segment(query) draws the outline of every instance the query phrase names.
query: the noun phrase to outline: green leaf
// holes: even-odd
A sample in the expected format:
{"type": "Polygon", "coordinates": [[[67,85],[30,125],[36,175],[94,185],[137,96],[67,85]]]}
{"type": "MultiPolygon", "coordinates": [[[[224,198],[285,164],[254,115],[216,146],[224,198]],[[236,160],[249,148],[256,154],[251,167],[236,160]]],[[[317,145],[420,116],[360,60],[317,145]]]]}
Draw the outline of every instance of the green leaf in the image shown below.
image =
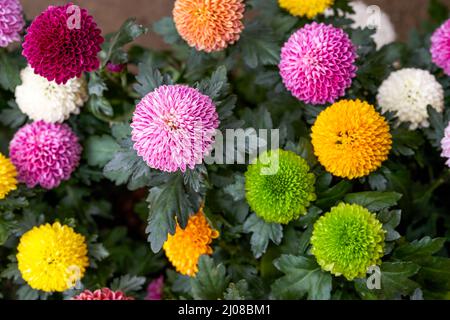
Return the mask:
{"type": "Polygon", "coordinates": [[[114,116],[114,111],[112,106],[110,102],[104,97],[103,96],[91,95],[87,104],[88,109],[92,112],[92,114],[98,118],[103,120],[111,118],[114,116]]]}
{"type": "Polygon", "coordinates": [[[320,267],[312,257],[308,257],[287,255],[283,255],[274,262],[276,268],[285,274],[272,285],[273,294],[278,298],[283,299],[303,299],[306,295],[309,300],[327,300],[331,298],[332,280],[331,274],[323,272],[320,267]]]}
{"type": "Polygon", "coordinates": [[[323,209],[326,209],[333,206],[347,194],[352,188],[352,183],[346,180],[342,180],[337,184],[330,188],[325,191],[318,194],[318,199],[320,199],[316,201],[316,206],[317,206],[323,209]]]}
{"type": "Polygon", "coordinates": [[[384,210],[380,212],[379,212],[377,216],[378,220],[382,223],[383,223],[383,228],[386,232],[385,239],[388,242],[397,240],[401,237],[399,233],[394,229],[400,225],[401,219],[401,211],[399,210],[384,210]]]}
{"type": "Polygon", "coordinates": [[[124,22],[119,31],[106,37],[106,40],[102,47],[102,51],[100,55],[103,61],[103,67],[110,61],[116,64],[126,63],[128,60],[127,54],[123,51],[122,47],[136,39],[147,32],[149,30],[147,28],[137,23],[135,19],[129,19],[124,22]]]}
{"type": "Polygon", "coordinates": [[[138,93],[143,97],[149,93],[153,91],[162,85],[169,85],[173,84],[173,82],[169,75],[162,75],[159,70],[154,68],[150,65],[148,61],[142,62],[138,64],[139,72],[136,78],[138,83],[133,86],[134,90],[138,93]]]}
{"type": "Polygon", "coordinates": [[[214,260],[208,256],[201,256],[198,265],[199,270],[195,278],[191,278],[192,292],[192,296],[197,300],[215,300],[222,299],[229,282],[229,278],[226,274],[226,269],[223,264],[215,265],[214,260]]]}
{"type": "Polygon", "coordinates": [[[175,26],[173,19],[170,17],[166,17],[153,24],[153,28],[154,32],[163,37],[164,41],[168,44],[176,44],[177,42],[181,42],[181,38],[178,33],[175,26]]]}
{"type": "Polygon", "coordinates": [[[167,238],[168,234],[174,234],[176,224],[175,217],[182,228],[186,227],[190,215],[198,211],[200,204],[198,201],[193,201],[185,188],[182,175],[177,173],[170,176],[166,182],[160,186],[151,188],[147,201],[149,204],[149,213],[148,226],[146,231],[149,235],[148,240],[154,253],[159,252],[167,238]]]}
{"type": "Polygon", "coordinates": [[[237,43],[242,52],[242,57],[247,66],[253,69],[261,65],[274,65],[278,64],[281,49],[272,33],[271,29],[257,22],[253,22],[246,26],[246,28],[242,34],[242,39],[237,43]]]}
{"type": "Polygon", "coordinates": [[[213,73],[210,78],[205,79],[200,82],[197,86],[198,90],[204,94],[208,96],[213,100],[217,102],[221,98],[226,95],[229,91],[230,87],[228,83],[227,70],[225,66],[219,66],[213,73]]]}
{"type": "Polygon", "coordinates": [[[429,16],[437,23],[440,24],[442,23],[449,18],[449,10],[447,6],[439,0],[431,0],[428,7],[428,12],[429,16]]]}
{"type": "Polygon", "coordinates": [[[251,214],[245,222],[242,230],[246,233],[252,233],[251,240],[251,248],[254,255],[257,259],[261,257],[266,251],[270,240],[277,245],[281,243],[283,236],[283,227],[279,224],[267,223],[255,214],[251,214]]]}
{"type": "Polygon", "coordinates": [[[7,53],[6,51],[0,50],[0,86],[6,90],[14,91],[16,87],[21,83],[20,74],[21,63],[18,63],[17,59],[13,59],[13,55],[7,53]]]}
{"type": "Polygon", "coordinates": [[[127,274],[119,278],[115,278],[112,282],[111,285],[111,289],[115,291],[121,291],[125,293],[125,294],[129,294],[134,293],[141,290],[146,281],[146,277],[140,277],[132,275],[127,274]]]}
{"type": "Polygon", "coordinates": [[[245,177],[242,173],[238,173],[234,175],[234,179],[235,181],[234,183],[229,185],[224,188],[224,191],[233,198],[233,200],[237,202],[245,199],[245,177]]]}
{"type": "Polygon", "coordinates": [[[102,167],[106,165],[110,161],[114,158],[114,156],[120,149],[119,145],[112,137],[107,135],[101,136],[92,136],[86,141],[85,152],[88,162],[89,166],[97,166],[102,167]]]}
{"type": "Polygon", "coordinates": [[[9,107],[5,109],[0,112],[0,122],[4,125],[11,128],[18,128],[24,124],[27,120],[27,116],[21,112],[17,105],[15,101],[11,101],[7,103],[9,107]]]}
{"type": "Polygon", "coordinates": [[[404,261],[411,261],[415,262],[416,259],[424,258],[422,257],[426,256],[430,256],[436,253],[442,249],[446,241],[446,238],[437,238],[433,239],[429,237],[425,237],[419,240],[416,240],[410,243],[406,243],[396,248],[394,252],[394,257],[404,261]]]}
{"type": "Polygon", "coordinates": [[[228,287],[224,296],[225,301],[226,300],[247,300],[251,298],[251,295],[249,291],[249,287],[247,281],[244,279],[236,283],[230,283],[228,287]]]}
{"type": "Polygon", "coordinates": [[[397,204],[398,200],[403,196],[401,194],[394,192],[382,192],[373,191],[369,192],[364,192],[349,194],[345,195],[344,201],[351,204],[357,204],[362,206],[373,212],[381,211],[381,210],[389,208],[397,204]]]}
{"type": "Polygon", "coordinates": [[[448,293],[450,290],[450,259],[445,257],[432,257],[420,262],[421,265],[420,276],[421,277],[425,278],[427,283],[433,284],[437,288],[448,293]]]}
{"type": "Polygon", "coordinates": [[[417,274],[421,267],[411,262],[386,262],[381,265],[380,274],[381,288],[371,290],[367,288],[367,279],[359,279],[355,281],[355,287],[363,299],[397,299],[401,298],[401,295],[406,296],[411,295],[420,285],[409,278],[417,274]]]}

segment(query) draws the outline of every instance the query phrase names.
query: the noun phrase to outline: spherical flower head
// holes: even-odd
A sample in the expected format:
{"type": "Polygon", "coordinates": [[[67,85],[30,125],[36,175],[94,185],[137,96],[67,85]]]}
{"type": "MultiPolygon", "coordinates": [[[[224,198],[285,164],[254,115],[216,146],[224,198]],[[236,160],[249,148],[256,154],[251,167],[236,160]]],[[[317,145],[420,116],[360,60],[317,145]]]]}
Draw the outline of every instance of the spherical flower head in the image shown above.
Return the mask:
{"type": "Polygon", "coordinates": [[[379,265],[384,254],[384,248],[385,232],[381,223],[374,214],[363,207],[356,205],[344,204],[342,203],[323,216],[315,223],[311,239],[312,251],[322,269],[328,271],[337,276],[343,276],[350,281],[356,278],[365,277],[368,269],[372,266],[379,265]]]}
{"type": "Polygon", "coordinates": [[[187,42],[189,46],[194,47],[200,51],[211,52],[220,51],[239,40],[240,35],[244,28],[243,20],[245,8],[244,0],[223,0],[219,1],[203,0],[176,0],[173,11],[174,22],[180,36],[187,42]]]}
{"type": "Polygon", "coordinates": [[[198,260],[203,255],[210,255],[213,251],[212,247],[210,246],[213,240],[219,237],[219,232],[211,228],[204,214],[202,208],[198,213],[190,217],[187,225],[184,230],[177,223],[176,231],[174,235],[169,234],[166,242],[164,243],[163,248],[168,259],[180,274],[194,277],[198,271],[198,260]]]}
{"type": "Polygon", "coordinates": [[[62,181],[68,180],[78,165],[81,155],[82,149],[74,132],[65,124],[50,124],[40,121],[22,127],[15,135],[10,144],[10,152],[11,160],[17,169],[20,182],[26,183],[30,189],[39,185],[43,188],[48,189],[52,189],[58,187],[62,181]]]}
{"type": "Polygon", "coordinates": [[[441,142],[442,153],[441,156],[447,159],[446,163],[450,168],[450,122],[445,130],[445,132],[444,137],[441,142]]]}
{"type": "Polygon", "coordinates": [[[47,224],[36,227],[27,232],[21,237],[17,254],[18,268],[21,273],[22,277],[32,289],[48,292],[62,292],[73,287],[84,275],[86,269],[89,264],[87,253],[88,253],[85,237],[77,233],[70,227],[57,222],[52,225],[47,224]]]}
{"type": "Polygon", "coordinates": [[[304,17],[311,19],[324,12],[334,4],[334,0],[300,0],[302,1],[296,0],[278,0],[280,7],[286,10],[291,14],[295,16],[304,17]]]}
{"type": "Polygon", "coordinates": [[[348,36],[342,29],[320,23],[313,22],[300,29],[291,36],[282,49],[281,56],[281,61],[279,65],[280,74],[287,89],[298,99],[309,104],[319,104],[332,103],[337,99],[345,94],[346,89],[350,87],[353,79],[356,75],[357,68],[355,62],[357,57],[355,47],[348,36]]]}
{"type": "Polygon", "coordinates": [[[147,288],[147,295],[145,299],[146,300],[161,300],[163,299],[164,281],[164,276],[161,275],[160,277],[150,282],[147,288]]]}
{"type": "Polygon", "coordinates": [[[219,125],[219,121],[215,106],[212,100],[195,89],[184,85],[172,85],[160,87],[143,98],[137,106],[132,120],[132,138],[134,142],[134,148],[137,152],[148,164],[152,168],[168,172],[175,172],[179,170],[185,172],[187,168],[193,169],[196,165],[201,163],[205,155],[211,151],[214,140],[215,131],[219,125]]]}
{"type": "Polygon", "coordinates": [[[10,160],[0,153],[0,200],[2,200],[12,191],[17,190],[17,178],[16,180],[17,173],[16,169],[10,160]]]}
{"type": "Polygon", "coordinates": [[[127,297],[123,292],[119,291],[112,291],[111,289],[107,288],[103,288],[101,289],[95,290],[94,292],[87,290],[84,291],[78,295],[72,298],[72,300],[133,300],[135,299],[131,297],[127,297]]]}
{"type": "Polygon", "coordinates": [[[88,72],[93,71],[99,68],[100,62],[97,56],[101,49],[101,45],[104,41],[101,35],[101,31],[98,27],[92,16],[88,14],[87,10],[73,5],[71,3],[61,6],[51,6],[37,17],[30,26],[27,31],[23,45],[23,54],[26,58],[36,74],[40,75],[50,81],[54,81],[59,84],[65,84],[70,79],[81,76],[83,72],[88,72]]]}
{"type": "Polygon", "coordinates": [[[320,113],[312,129],[312,142],[315,153],[319,161],[325,168],[329,172],[336,176],[344,178],[353,179],[364,177],[381,167],[382,163],[387,159],[392,146],[392,139],[389,126],[385,118],[378,113],[373,106],[365,102],[358,100],[341,100],[326,109],[320,113]]]}
{"type": "Polygon", "coordinates": [[[10,44],[21,40],[20,34],[25,26],[25,22],[23,18],[23,12],[22,6],[18,0],[0,0],[0,47],[6,47],[10,44]]]}
{"type": "Polygon", "coordinates": [[[436,30],[432,36],[431,41],[431,49],[432,59],[435,64],[444,70],[445,73],[450,76],[450,18],[440,27],[436,30]]]}
{"type": "Polygon", "coordinates": [[[22,84],[16,87],[15,95],[17,103],[21,111],[34,121],[38,121],[42,120],[48,123],[61,123],[68,119],[71,114],[79,114],[80,109],[88,99],[87,83],[83,77],[68,80],[66,84],[58,84],[53,81],[49,82],[47,79],[35,74],[31,67],[27,67],[21,71],[21,76],[22,84]]]}
{"type": "Polygon", "coordinates": [[[438,112],[442,112],[444,108],[444,90],[442,86],[429,71],[418,69],[408,68],[391,73],[389,77],[383,82],[378,91],[377,100],[383,112],[394,112],[401,123],[409,123],[412,130],[429,126],[427,106],[431,106],[438,112]]]}
{"type": "Polygon", "coordinates": [[[267,222],[286,224],[296,219],[305,214],[311,201],[316,200],[315,189],[315,177],[310,171],[309,166],[305,160],[291,151],[277,150],[271,150],[260,155],[253,164],[249,165],[245,175],[246,179],[245,187],[247,201],[252,209],[256,214],[267,222]]]}

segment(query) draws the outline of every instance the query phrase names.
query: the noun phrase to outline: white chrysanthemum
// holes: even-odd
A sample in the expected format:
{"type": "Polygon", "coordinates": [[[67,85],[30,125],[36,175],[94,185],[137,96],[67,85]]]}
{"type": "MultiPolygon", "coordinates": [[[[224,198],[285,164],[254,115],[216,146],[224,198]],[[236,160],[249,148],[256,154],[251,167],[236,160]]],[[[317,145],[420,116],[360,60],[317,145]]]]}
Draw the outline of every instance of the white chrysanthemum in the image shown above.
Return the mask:
{"type": "Polygon", "coordinates": [[[400,122],[409,122],[411,130],[421,127],[429,127],[427,107],[430,104],[437,112],[442,112],[444,108],[444,91],[442,86],[430,72],[419,69],[407,68],[392,73],[382,84],[379,89],[377,97],[378,103],[383,112],[394,112],[398,118],[400,122]]]}
{"type": "MultiPolygon", "coordinates": [[[[348,4],[354,9],[354,13],[350,14],[345,14],[347,18],[352,20],[355,22],[350,26],[353,28],[377,28],[376,32],[373,36],[373,39],[379,49],[385,45],[392,43],[396,40],[396,34],[395,29],[388,15],[376,6],[367,6],[363,1],[353,1],[348,4]]],[[[325,14],[325,16],[329,17],[333,16],[333,9],[328,9],[325,14]]]]}
{"type": "Polygon", "coordinates": [[[22,84],[16,88],[15,94],[17,103],[21,111],[27,115],[32,120],[37,121],[42,120],[48,123],[62,122],[68,119],[71,114],[78,114],[82,106],[88,99],[87,85],[84,77],[69,80],[65,85],[58,85],[55,81],[50,82],[46,79],[40,76],[35,74],[32,68],[28,66],[21,71],[21,76],[22,84]]]}

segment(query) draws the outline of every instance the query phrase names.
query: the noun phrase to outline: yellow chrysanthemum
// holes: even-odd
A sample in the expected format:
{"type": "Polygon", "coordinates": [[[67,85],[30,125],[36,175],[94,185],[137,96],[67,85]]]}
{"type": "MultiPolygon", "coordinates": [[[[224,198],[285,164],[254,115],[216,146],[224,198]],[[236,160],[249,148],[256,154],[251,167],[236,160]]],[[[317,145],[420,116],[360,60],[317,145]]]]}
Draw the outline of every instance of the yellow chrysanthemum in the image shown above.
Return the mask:
{"type": "Polygon", "coordinates": [[[312,129],[312,142],[316,156],[327,171],[338,177],[353,179],[366,176],[380,167],[383,161],[387,160],[392,144],[392,139],[389,126],[384,117],[379,114],[371,104],[357,100],[342,100],[325,109],[318,117],[312,129]]]}
{"type": "Polygon", "coordinates": [[[335,0],[279,0],[279,4],[281,8],[286,9],[291,14],[295,16],[304,17],[311,19],[317,15],[325,12],[326,9],[330,8],[333,4],[335,0]]]}
{"type": "Polygon", "coordinates": [[[17,178],[16,180],[17,173],[16,169],[10,160],[4,156],[0,152],[0,200],[4,199],[10,191],[16,190],[17,186],[17,178]]]}
{"type": "Polygon", "coordinates": [[[62,292],[74,286],[78,280],[82,278],[89,263],[87,255],[88,252],[85,237],[77,233],[70,227],[56,222],[52,225],[48,224],[42,225],[34,228],[23,235],[20,240],[17,257],[18,263],[18,267],[24,280],[34,289],[49,292],[62,292]]]}
{"type": "Polygon", "coordinates": [[[206,254],[210,255],[213,251],[210,245],[214,239],[218,238],[219,234],[216,230],[212,229],[205,217],[202,208],[198,213],[190,217],[186,229],[183,230],[178,224],[174,235],[168,235],[168,238],[163,247],[165,251],[166,255],[169,260],[179,273],[190,276],[195,276],[198,270],[198,261],[201,256],[206,254]]]}

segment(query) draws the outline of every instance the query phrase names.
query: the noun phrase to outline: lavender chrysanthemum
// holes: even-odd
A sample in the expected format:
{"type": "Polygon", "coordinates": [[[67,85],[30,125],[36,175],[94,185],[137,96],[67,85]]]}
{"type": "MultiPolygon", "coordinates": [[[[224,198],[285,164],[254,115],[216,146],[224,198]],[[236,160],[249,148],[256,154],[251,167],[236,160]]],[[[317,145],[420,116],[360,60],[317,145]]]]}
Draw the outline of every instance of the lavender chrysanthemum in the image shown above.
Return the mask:
{"type": "Polygon", "coordinates": [[[449,168],[450,166],[450,122],[445,130],[444,138],[442,139],[441,144],[442,151],[441,156],[447,159],[446,164],[449,168]]]}
{"type": "Polygon", "coordinates": [[[169,86],[162,86],[145,96],[137,106],[132,121],[132,138],[134,142],[134,148],[150,167],[168,172],[174,172],[178,170],[184,171],[188,168],[192,169],[203,160],[204,156],[209,152],[213,144],[215,131],[219,125],[219,121],[215,106],[211,98],[202,94],[196,89],[183,85],[171,85],[169,86]]]}
{"type": "Polygon", "coordinates": [[[28,187],[32,188],[38,185],[46,189],[52,189],[58,187],[61,182],[69,179],[71,175],[78,165],[82,150],[77,137],[67,124],[49,124],[42,121],[38,121],[23,127],[16,133],[10,144],[10,157],[18,172],[19,181],[26,183],[28,187]]]}
{"type": "Polygon", "coordinates": [[[442,26],[436,30],[431,39],[431,51],[433,62],[438,66],[444,70],[446,74],[450,76],[450,18],[442,26]]]}
{"type": "Polygon", "coordinates": [[[329,25],[314,22],[305,26],[293,34],[283,47],[281,55],[281,61],[279,67],[281,76],[286,87],[294,96],[305,103],[314,104],[319,104],[332,103],[345,94],[345,90],[351,86],[352,80],[356,75],[357,68],[355,62],[357,57],[355,48],[348,36],[343,30],[329,25]]]}
{"type": "Polygon", "coordinates": [[[0,47],[7,47],[8,45],[21,39],[20,35],[25,25],[22,12],[22,7],[19,0],[0,0],[0,47]]]}

